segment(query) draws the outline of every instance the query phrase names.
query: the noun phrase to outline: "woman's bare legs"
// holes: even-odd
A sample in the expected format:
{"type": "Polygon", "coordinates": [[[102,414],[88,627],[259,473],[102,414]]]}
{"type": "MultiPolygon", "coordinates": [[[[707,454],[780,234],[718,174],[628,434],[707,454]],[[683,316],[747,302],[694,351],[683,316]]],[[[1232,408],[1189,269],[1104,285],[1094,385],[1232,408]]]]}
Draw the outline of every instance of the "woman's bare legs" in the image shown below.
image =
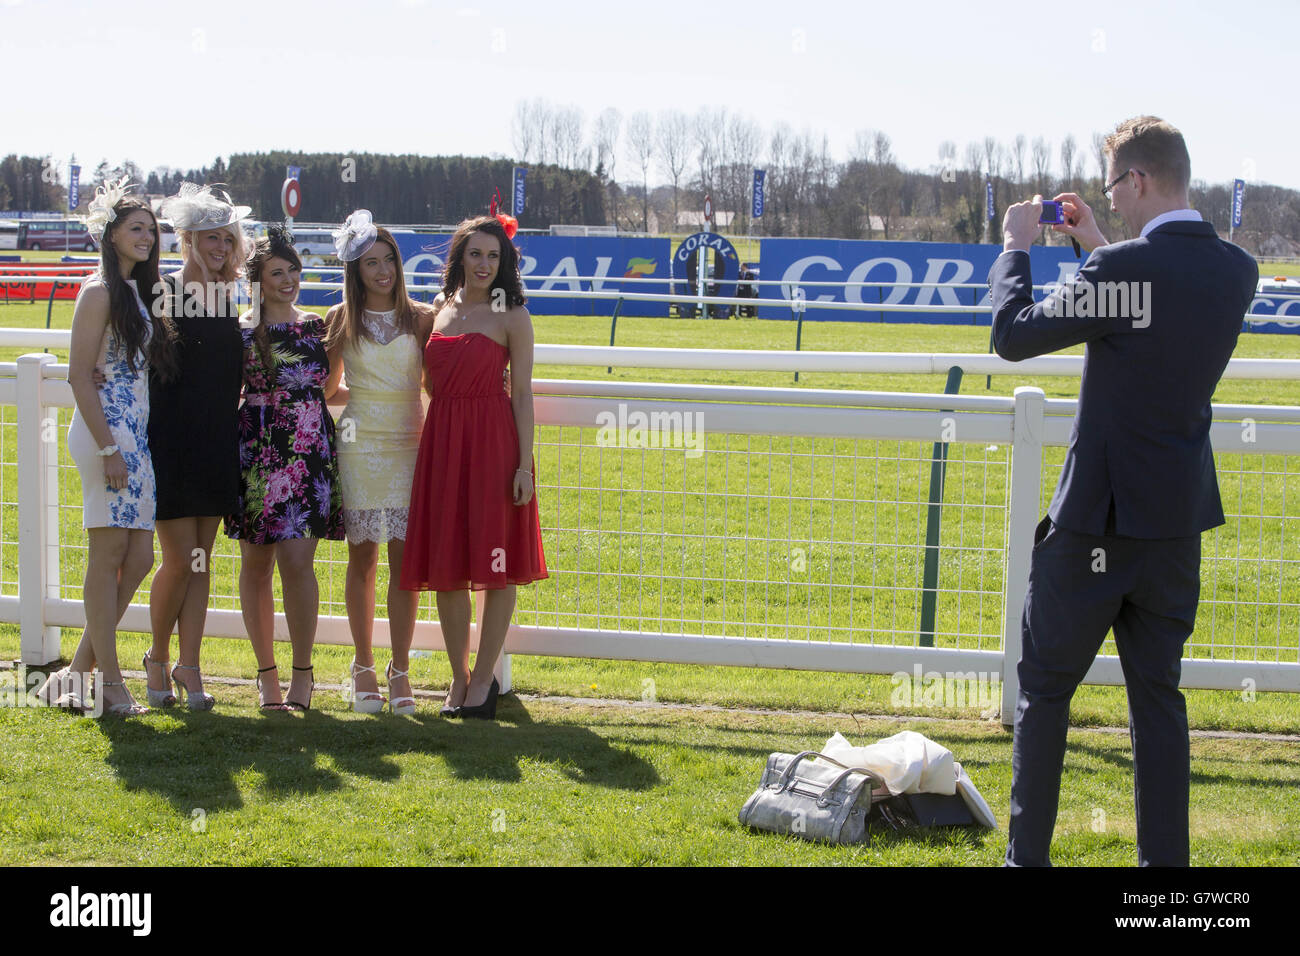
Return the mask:
{"type": "MultiPolygon", "coordinates": [[[[197,669],[200,665],[200,649],[206,617],[210,586],[210,564],[213,545],[222,518],[215,516],[175,518],[157,522],[156,528],[162,553],[162,562],[153,579],[150,595],[150,606],[153,641],[149,661],[164,665],[169,660],[171,633],[179,628],[178,664],[195,670],[186,672],[183,682],[188,690],[197,695],[203,692],[201,676],[197,669]]],[[[160,691],[167,688],[166,668],[161,666],[147,674],[150,689],[160,691]]]]}
{"type": "Polygon", "coordinates": [[[275,546],[282,588],[284,608],[293,654],[294,669],[286,702],[305,706],[310,703],[314,676],[310,670],[319,609],[319,588],[314,569],[314,556],[319,539],[305,538],[278,542],[275,546]]]}
{"type": "Polygon", "coordinates": [[[467,706],[476,706],[485,702],[489,693],[495,668],[501,654],[516,601],[516,586],[510,585],[504,588],[485,591],[481,623],[479,627],[479,645],[464,701],[467,706]]]}
{"type": "MultiPolygon", "coordinates": [[[[405,672],[409,670],[409,652],[412,643],[420,596],[419,592],[406,590],[400,588],[400,581],[405,542],[401,539],[391,539],[387,546],[389,573],[387,596],[388,617],[393,670],[405,672]]],[[[389,683],[389,699],[411,696],[412,692],[408,678],[399,677],[389,683]]]]}
{"type": "Polygon", "coordinates": [[[439,621],[453,676],[452,684],[448,691],[444,706],[456,707],[465,703],[470,678],[469,657],[469,638],[470,600],[468,591],[438,591],[436,597],[439,621]]]}
{"type": "MultiPolygon", "coordinates": [[[[372,642],[375,611],[375,585],[378,556],[378,543],[371,541],[348,544],[348,562],[345,577],[345,604],[358,667],[374,667],[372,642]]],[[[376,673],[357,671],[356,690],[358,695],[374,695],[379,693],[376,673]]]]}
{"type": "MultiPolygon", "coordinates": [[[[258,545],[240,540],[241,560],[239,582],[240,602],[245,625],[255,656],[259,672],[275,666],[274,637],[274,615],[272,577],[275,565],[276,544],[258,545]]],[[[259,679],[260,687],[265,689],[261,699],[264,704],[280,704],[282,700],[277,673],[268,672],[259,679]]]]}
{"type": "MultiPolygon", "coordinates": [[[[69,667],[71,674],[87,675],[98,666],[104,682],[119,683],[122,679],[116,648],[116,627],[153,562],[152,531],[111,528],[88,528],[88,555],[83,596],[87,624],[69,667]]],[[[102,699],[105,708],[125,702],[131,697],[124,687],[103,690],[102,699]]],[[[81,689],[83,696],[88,689],[83,685],[81,689]]]]}

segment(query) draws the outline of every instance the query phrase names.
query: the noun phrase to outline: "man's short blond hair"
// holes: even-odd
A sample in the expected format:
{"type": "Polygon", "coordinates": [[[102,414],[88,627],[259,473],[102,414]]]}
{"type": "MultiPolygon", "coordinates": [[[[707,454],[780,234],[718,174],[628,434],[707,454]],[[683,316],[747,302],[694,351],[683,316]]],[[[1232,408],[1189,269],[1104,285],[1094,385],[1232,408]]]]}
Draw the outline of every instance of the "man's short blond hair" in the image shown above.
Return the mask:
{"type": "Polygon", "coordinates": [[[1106,138],[1103,148],[1105,154],[1112,159],[1117,172],[1131,168],[1140,170],[1153,179],[1161,192],[1177,194],[1187,191],[1190,180],[1190,159],[1182,133],[1171,124],[1157,117],[1146,115],[1125,120],[1106,138]]]}

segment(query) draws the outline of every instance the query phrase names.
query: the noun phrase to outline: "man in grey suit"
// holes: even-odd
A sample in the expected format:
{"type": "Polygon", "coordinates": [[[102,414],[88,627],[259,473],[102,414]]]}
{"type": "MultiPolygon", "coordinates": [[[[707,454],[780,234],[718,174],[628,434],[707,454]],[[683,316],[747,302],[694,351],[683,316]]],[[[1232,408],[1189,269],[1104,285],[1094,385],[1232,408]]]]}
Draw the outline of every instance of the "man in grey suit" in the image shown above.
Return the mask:
{"type": "Polygon", "coordinates": [[[1022,630],[1007,864],[1046,866],[1056,817],[1071,698],[1112,627],[1125,676],[1134,760],[1138,854],[1141,865],[1188,865],[1189,755],[1186,707],[1179,686],[1183,645],[1192,632],[1199,598],[1200,533],[1224,522],[1209,434],[1212,394],[1229,360],[1258,280],[1258,265],[1244,250],[1222,240],[1189,204],[1190,159],[1179,130],[1154,116],[1126,120],[1106,139],[1107,181],[1104,193],[1136,239],[1110,244],[1101,233],[1090,208],[1074,193],[1059,194],[1068,221],[1055,230],[1075,237],[1091,254],[1074,281],[1037,304],[1032,299],[1028,247],[1038,233],[1041,200],[1012,205],[1004,217],[1004,251],[990,271],[994,344],[999,356],[1015,361],[1086,342],[1078,409],[1063,470],[1047,516],[1036,531],[1022,630]]]}

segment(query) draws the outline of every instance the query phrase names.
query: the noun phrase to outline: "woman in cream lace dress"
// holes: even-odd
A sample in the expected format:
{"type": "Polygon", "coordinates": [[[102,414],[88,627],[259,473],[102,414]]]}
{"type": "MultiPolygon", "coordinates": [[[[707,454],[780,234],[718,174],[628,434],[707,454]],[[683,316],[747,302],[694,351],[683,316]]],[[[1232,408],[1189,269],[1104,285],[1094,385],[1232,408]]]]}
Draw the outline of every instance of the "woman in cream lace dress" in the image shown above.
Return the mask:
{"type": "Polygon", "coordinates": [[[383,707],[385,697],[379,692],[372,647],[379,545],[386,544],[389,572],[387,603],[392,658],[387,670],[391,709],[405,715],[416,710],[406,671],[420,595],[399,587],[413,472],[424,418],[421,397],[422,351],[432,326],[432,310],[407,296],[397,243],[388,231],[373,224],[365,209],[352,214],[336,235],[336,250],[344,265],[344,301],[327,314],[331,374],[325,390],[331,404],[347,404],[337,423],[336,442],[349,553],[344,596],[356,652],[349,680],[354,711],[377,714],[383,707]]]}

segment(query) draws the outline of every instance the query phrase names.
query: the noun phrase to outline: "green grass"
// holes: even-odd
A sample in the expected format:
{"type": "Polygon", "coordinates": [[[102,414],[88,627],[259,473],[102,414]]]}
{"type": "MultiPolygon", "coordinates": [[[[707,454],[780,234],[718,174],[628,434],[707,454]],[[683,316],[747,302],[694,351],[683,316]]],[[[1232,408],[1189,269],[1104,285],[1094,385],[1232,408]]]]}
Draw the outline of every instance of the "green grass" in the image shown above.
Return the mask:
{"type": "MultiPolygon", "coordinates": [[[[156,713],[134,721],[93,721],[47,710],[0,709],[6,752],[0,775],[0,864],[363,865],[477,864],[712,865],[996,865],[1005,849],[1004,831],[936,831],[907,839],[878,831],[870,846],[828,847],[744,830],[735,815],[756,784],[768,752],[820,747],[836,729],[859,742],[914,728],[955,752],[1005,826],[1010,778],[1010,736],[994,724],[966,722],[847,721],[813,714],[769,715],[506,699],[496,725],[444,721],[426,707],[414,718],[365,718],[350,714],[326,694],[307,715],[259,715],[246,692],[216,688],[219,708],[210,714],[156,713]]],[[[1300,761],[1292,742],[1194,739],[1191,801],[1192,865],[1295,865],[1300,833],[1300,761]]],[[[1072,731],[1053,855],[1057,864],[1125,866],[1135,863],[1130,750],[1126,735],[1072,731]]]]}
{"type": "MultiPolygon", "coordinates": [[[[998,724],[978,720],[980,707],[903,707],[890,677],[519,656],[512,661],[516,689],[531,698],[507,705],[501,729],[447,724],[425,702],[416,720],[363,719],[346,712],[336,690],[321,690],[307,718],[258,715],[251,686],[212,684],[220,709],[212,715],[154,714],[136,722],[99,724],[46,712],[0,710],[9,759],[0,771],[0,862],[380,863],[395,862],[574,863],[995,863],[1001,858],[1003,837],[941,834],[917,841],[882,837],[874,848],[832,849],[744,833],[734,819],[770,751],[818,746],[836,729],[863,743],[910,725],[955,750],[1005,825],[1010,741],[998,724]],[[795,712],[788,714],[599,707],[556,701],[560,696],[635,702],[650,694],[659,702],[795,712]],[[207,832],[193,833],[191,812],[207,810],[207,832]]],[[[840,640],[847,624],[878,630],[884,643],[915,643],[917,553],[881,546],[917,540],[928,472],[929,445],[709,437],[705,459],[594,446],[594,432],[542,428],[538,448],[543,527],[563,528],[545,539],[554,577],[521,592],[519,621],[634,628],[681,620],[683,631],[840,640]],[[822,595],[845,583],[857,586],[853,608],[822,595]],[[705,509],[702,491],[752,495],[705,509]],[[585,491],[578,501],[554,487],[576,482],[579,463],[585,491]],[[601,590],[576,573],[601,568],[601,590]],[[763,542],[745,542],[746,529],[762,529],[763,542]]],[[[1300,581],[1280,558],[1287,473],[1299,464],[1248,457],[1219,460],[1226,504],[1248,516],[1206,538],[1201,633],[1213,616],[1218,654],[1296,659],[1295,612],[1267,602],[1300,603],[1300,581]],[[1214,560],[1215,549],[1247,558],[1240,568],[1214,560]],[[1255,622],[1257,600],[1271,615],[1255,622]]],[[[1297,762],[1293,742],[1195,740],[1192,745],[1194,863],[1295,863],[1297,762]]],[[[937,643],[999,647],[1003,512],[982,521],[963,502],[1005,503],[1005,451],[953,445],[946,487],[937,643]]],[[[1128,738],[1083,729],[1072,733],[1055,855],[1058,862],[1128,865],[1134,860],[1128,738]],[[1091,829],[1098,806],[1109,820],[1102,834],[1091,829]]],[[[808,322],[804,349],[983,353],[988,328],[808,322]]],[[[618,345],[792,349],[795,327],[788,322],[624,319],[618,323],[618,345]]],[[[1187,691],[1189,718],[1194,728],[1298,734],[1300,718],[1291,695],[1187,691]]],[[[540,367],[538,378],[790,385],[790,374],[540,367]]],[[[1071,710],[1075,727],[1123,726],[1127,720],[1123,688],[1082,687],[1071,710]]],[[[941,391],[940,376],[802,374],[803,387],[941,391]]],[[[607,344],[607,318],[536,317],[538,342],[607,344]]],[[[1216,401],[1300,404],[1300,382],[1224,381],[1216,401]]],[[[208,640],[203,671],[217,678],[252,678],[252,655],[244,641],[208,640]]],[[[1038,384],[1050,396],[1073,397],[1074,379],[1005,376],[966,379],[962,393],[1008,395],[1019,384],[1038,384]]],[[[79,598],[84,538],[76,508],[63,511],[63,595],[79,598]]],[[[321,548],[322,614],[342,614],[342,545],[321,548]]],[[[0,504],[0,592],[15,593],[17,512],[0,504]]],[[[1242,335],[1236,355],[1300,358],[1300,337],[1242,335]]],[[[215,607],[237,608],[234,562],[228,549],[213,558],[215,607]]],[[[416,688],[442,690],[450,677],[441,654],[412,660],[416,688]]],[[[318,682],[341,683],[351,650],[320,646],[315,655],[318,682]]],[[[0,326],[45,327],[45,305],[0,305],[0,326]]],[[[13,459],[13,408],[0,409],[0,463],[13,459]]],[[[137,666],[146,638],[123,633],[119,655],[128,668],[137,666]]],[[[17,628],[0,625],[0,659],[18,656],[17,628]]],[[[0,464],[0,501],[14,501],[16,466],[0,464]]],[[[65,470],[60,500],[80,505],[75,472],[65,470]]],[[[1062,453],[1046,454],[1045,506],[1062,453]]],[[[70,325],[71,304],[55,307],[54,326],[70,325]]],[[[65,658],[79,635],[64,631],[65,658]]]]}

